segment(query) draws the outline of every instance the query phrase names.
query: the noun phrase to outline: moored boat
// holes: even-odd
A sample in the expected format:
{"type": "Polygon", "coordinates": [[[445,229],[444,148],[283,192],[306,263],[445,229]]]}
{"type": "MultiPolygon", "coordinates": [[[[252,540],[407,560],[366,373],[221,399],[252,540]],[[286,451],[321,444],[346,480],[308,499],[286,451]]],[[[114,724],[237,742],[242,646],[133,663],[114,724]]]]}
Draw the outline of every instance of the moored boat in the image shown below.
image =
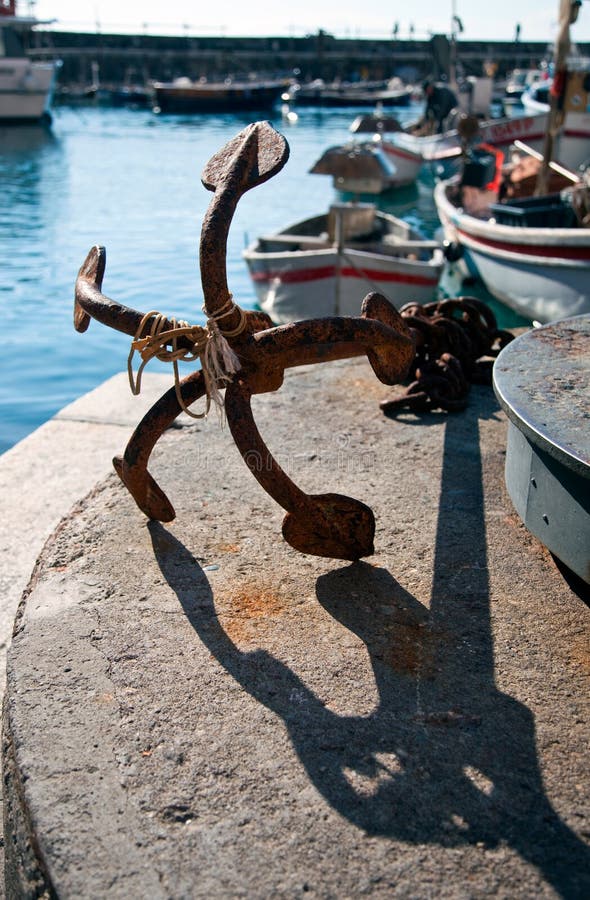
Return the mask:
{"type": "Polygon", "coordinates": [[[338,190],[355,194],[379,194],[391,189],[406,186],[413,183],[416,179],[422,164],[421,158],[408,154],[397,159],[395,166],[382,147],[379,140],[360,142],[353,142],[328,148],[310,169],[310,173],[332,175],[334,187],[338,190]]]}
{"type": "Polygon", "coordinates": [[[561,79],[550,78],[538,81],[523,93],[521,101],[526,111],[534,115],[549,115],[552,95],[559,96],[558,108],[563,120],[554,141],[554,153],[563,165],[574,169],[590,159],[590,59],[574,58],[567,61],[568,68],[561,79]]]}
{"type": "Polygon", "coordinates": [[[554,55],[554,74],[548,94],[547,123],[542,154],[519,142],[518,147],[534,159],[538,170],[526,189],[526,179],[515,180],[515,166],[500,168],[498,157],[495,162],[495,176],[490,180],[483,160],[479,165],[480,180],[473,179],[479,170],[473,165],[468,179],[464,170],[462,176],[438,184],[435,190],[435,203],[447,238],[464,248],[468,261],[492,294],[519,313],[544,323],[590,312],[590,174],[586,164],[584,174],[571,170],[581,166],[579,158],[570,163],[574,141],[567,142],[567,126],[579,140],[587,158],[590,121],[590,79],[587,66],[569,57],[570,46],[569,25],[577,19],[580,3],[561,3],[559,14],[559,26],[554,55]],[[557,176],[569,185],[558,191],[550,183],[557,176]],[[562,158],[567,147],[571,153],[562,158]]]}
{"type": "MultiPolygon", "coordinates": [[[[356,133],[371,133],[379,138],[384,151],[391,159],[394,165],[403,165],[409,156],[413,161],[419,159],[421,163],[441,163],[458,158],[462,153],[464,142],[460,129],[453,128],[439,134],[420,134],[410,128],[406,130],[399,127],[394,120],[377,114],[358,118],[351,124],[351,132],[356,133]]],[[[547,114],[544,110],[534,115],[478,120],[477,140],[505,150],[517,139],[536,149],[540,149],[546,132],[547,114]]],[[[577,161],[572,162],[568,160],[567,165],[578,166],[585,158],[588,148],[587,142],[585,147],[580,146],[577,161]]]]}
{"type": "Polygon", "coordinates": [[[422,303],[432,299],[442,272],[444,261],[441,245],[435,241],[425,240],[403,220],[377,210],[373,204],[345,203],[332,205],[328,212],[296,223],[274,234],[260,237],[243,252],[255,287],[260,307],[277,323],[335,315],[358,315],[363,297],[371,290],[379,291],[398,308],[411,300],[422,303]]]}
{"type": "Polygon", "coordinates": [[[461,189],[459,176],[437,183],[434,194],[437,209],[447,240],[463,248],[469,268],[480,277],[489,292],[518,313],[543,323],[566,317],[590,312],[590,228],[579,224],[570,190],[539,197],[526,197],[499,203],[494,192],[480,191],[470,197],[472,206],[461,189]]]}
{"type": "Polygon", "coordinates": [[[152,82],[152,87],[155,97],[155,109],[163,113],[185,113],[234,112],[269,109],[277,102],[285,87],[285,82],[280,80],[266,81],[235,81],[228,79],[222,82],[192,81],[187,78],[180,78],[170,82],[152,82]]]}
{"type": "Polygon", "coordinates": [[[341,107],[354,106],[366,106],[373,107],[378,104],[388,107],[404,107],[409,105],[413,95],[413,89],[403,84],[400,79],[395,78],[388,81],[376,82],[349,82],[326,84],[323,80],[319,79],[308,84],[298,85],[292,85],[289,91],[289,100],[301,106],[341,107]]]}
{"type": "Polygon", "coordinates": [[[546,71],[542,69],[522,69],[516,68],[510,73],[505,86],[505,102],[512,103],[516,103],[521,101],[522,94],[538,81],[546,77],[546,71]]]}
{"type": "Polygon", "coordinates": [[[550,104],[550,92],[552,83],[552,79],[545,79],[536,81],[530,85],[522,92],[520,100],[524,108],[531,114],[536,114],[540,112],[547,112],[550,104]]]}
{"type": "Polygon", "coordinates": [[[55,61],[51,62],[33,62],[27,57],[25,41],[35,25],[41,24],[40,20],[30,16],[18,16],[15,0],[0,3],[0,123],[35,123],[51,120],[50,110],[59,63],[55,61]]]}

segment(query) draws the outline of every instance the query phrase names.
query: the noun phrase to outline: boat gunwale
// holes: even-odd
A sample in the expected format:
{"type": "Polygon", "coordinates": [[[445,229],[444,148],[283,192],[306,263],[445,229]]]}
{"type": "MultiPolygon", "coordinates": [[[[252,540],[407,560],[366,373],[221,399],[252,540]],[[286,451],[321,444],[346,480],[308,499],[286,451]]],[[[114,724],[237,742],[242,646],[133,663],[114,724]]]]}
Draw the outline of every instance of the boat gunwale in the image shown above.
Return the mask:
{"type": "MultiPolygon", "coordinates": [[[[431,254],[428,259],[410,259],[405,256],[400,256],[377,253],[347,246],[343,255],[361,258],[371,263],[380,262],[388,263],[392,261],[409,268],[444,268],[444,257],[441,248],[432,248],[428,241],[431,254]]],[[[339,255],[336,247],[320,248],[316,250],[264,251],[256,249],[257,240],[244,250],[242,255],[245,260],[254,262],[275,260],[279,262],[291,260],[303,261],[313,259],[328,259],[332,257],[337,258],[339,255]]],[[[391,245],[394,250],[395,245],[391,245]]]]}
{"type": "MultiPolygon", "coordinates": [[[[579,227],[570,228],[562,227],[515,226],[482,220],[465,211],[463,207],[456,207],[447,196],[447,189],[458,183],[458,175],[453,178],[440,182],[435,186],[434,195],[436,205],[456,229],[461,230],[466,229],[468,238],[471,234],[476,238],[480,237],[492,240],[496,237],[505,239],[508,244],[525,244],[537,245],[541,243],[550,246],[563,247],[564,242],[573,247],[583,246],[590,241],[590,229],[579,227]]],[[[544,258],[536,255],[536,259],[544,258]]]]}
{"type": "MultiPolygon", "coordinates": [[[[405,237],[400,236],[400,245],[405,248],[405,253],[425,251],[429,253],[429,259],[410,259],[406,256],[395,254],[396,243],[384,245],[393,252],[381,252],[364,248],[360,241],[358,246],[353,246],[355,241],[345,242],[344,252],[355,257],[361,257],[371,262],[381,261],[388,263],[393,260],[410,268],[424,267],[435,268],[444,266],[444,257],[442,251],[442,245],[422,237],[403,219],[376,209],[376,219],[392,229],[376,235],[373,244],[401,229],[407,232],[405,237]]],[[[245,260],[259,261],[273,259],[281,262],[295,259],[299,261],[316,258],[325,258],[338,255],[337,247],[333,244],[326,247],[286,250],[261,250],[260,245],[262,240],[273,242],[273,233],[257,238],[242,251],[242,256],[245,260]]],[[[305,218],[285,227],[276,233],[276,237],[282,241],[286,238],[293,238],[293,244],[297,244],[298,240],[304,241],[306,237],[319,237],[328,232],[325,228],[317,234],[312,233],[306,234],[305,229],[313,223],[327,226],[329,212],[305,218]]]]}

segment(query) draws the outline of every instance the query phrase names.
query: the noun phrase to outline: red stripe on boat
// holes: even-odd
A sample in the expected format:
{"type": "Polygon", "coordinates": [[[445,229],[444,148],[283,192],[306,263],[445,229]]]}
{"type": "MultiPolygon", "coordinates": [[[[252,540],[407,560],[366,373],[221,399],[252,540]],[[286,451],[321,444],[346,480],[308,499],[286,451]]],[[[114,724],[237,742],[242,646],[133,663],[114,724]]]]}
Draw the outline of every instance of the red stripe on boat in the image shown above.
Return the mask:
{"type": "MultiPolygon", "coordinates": [[[[286,271],[254,272],[251,277],[254,282],[261,283],[269,282],[276,279],[285,284],[293,284],[325,279],[336,276],[337,272],[335,265],[314,268],[286,271]]],[[[379,282],[400,283],[430,286],[437,286],[438,278],[408,273],[390,272],[384,272],[376,270],[364,269],[357,270],[351,267],[343,267],[340,272],[341,276],[346,278],[367,279],[379,282]]]]}
{"type": "Polygon", "coordinates": [[[464,230],[458,229],[460,233],[476,243],[488,247],[518,254],[557,259],[586,260],[590,261],[590,246],[579,247],[558,245],[549,246],[540,246],[532,244],[525,244],[513,243],[481,237],[464,230]]]}
{"type": "Polygon", "coordinates": [[[494,139],[484,135],[490,143],[492,142],[497,147],[510,145],[513,144],[516,139],[525,140],[529,142],[537,140],[541,140],[545,137],[544,132],[540,132],[536,133],[525,133],[519,136],[519,135],[506,136],[499,139],[494,139]]]}
{"type": "Polygon", "coordinates": [[[564,128],[563,132],[564,136],[577,138],[581,138],[586,140],[590,140],[590,132],[587,130],[577,130],[568,128],[564,128]]]}
{"type": "Polygon", "coordinates": [[[395,145],[384,143],[383,146],[384,153],[394,156],[398,156],[401,158],[415,162],[421,162],[422,158],[421,154],[403,150],[395,145]]]}

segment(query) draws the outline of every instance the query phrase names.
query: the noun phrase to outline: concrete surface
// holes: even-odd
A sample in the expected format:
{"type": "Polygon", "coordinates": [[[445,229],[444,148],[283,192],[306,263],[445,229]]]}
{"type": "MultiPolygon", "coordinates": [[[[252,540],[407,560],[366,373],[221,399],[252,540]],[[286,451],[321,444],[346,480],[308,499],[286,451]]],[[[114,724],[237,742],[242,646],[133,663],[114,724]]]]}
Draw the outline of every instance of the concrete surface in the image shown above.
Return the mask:
{"type": "Polygon", "coordinates": [[[391,394],[361,361],[292,372],[280,393],[256,398],[255,413],[262,433],[286,469],[307,492],[339,491],[371,504],[377,519],[376,556],[355,565],[300,555],[281,540],[282,512],[247,473],[228,432],[211,420],[168,432],[154,454],[152,471],[176,506],[177,518],[169,527],[147,522],[114,475],[107,476],[62,520],[43,551],[20,609],[9,657],[4,723],[4,777],[7,787],[7,894],[14,897],[357,897],[586,897],[590,895],[588,756],[589,610],[563,579],[549,554],[526,532],[507,499],[503,477],[506,423],[489,388],[475,388],[465,414],[385,419],[377,402],[391,394]]]}
{"type": "MultiPolygon", "coordinates": [[[[130,431],[170,382],[166,375],[145,375],[142,394],[136,398],[130,393],[126,373],[116,376],[61,410],[57,415],[0,457],[0,700],[4,692],[7,648],[11,639],[17,606],[30,577],[35,561],[45,542],[62,517],[103,478],[112,470],[111,457],[123,449],[130,431]]],[[[3,856],[0,824],[0,871],[3,871],[3,856]]]]}
{"type": "Polygon", "coordinates": [[[41,547],[61,519],[77,501],[87,494],[97,482],[111,471],[111,457],[122,451],[130,433],[141,417],[171,382],[165,375],[148,375],[144,377],[142,395],[134,398],[128,387],[127,375],[121,373],[61,410],[58,414],[0,457],[0,617],[0,687],[4,685],[6,647],[9,642],[17,605],[41,547]]]}

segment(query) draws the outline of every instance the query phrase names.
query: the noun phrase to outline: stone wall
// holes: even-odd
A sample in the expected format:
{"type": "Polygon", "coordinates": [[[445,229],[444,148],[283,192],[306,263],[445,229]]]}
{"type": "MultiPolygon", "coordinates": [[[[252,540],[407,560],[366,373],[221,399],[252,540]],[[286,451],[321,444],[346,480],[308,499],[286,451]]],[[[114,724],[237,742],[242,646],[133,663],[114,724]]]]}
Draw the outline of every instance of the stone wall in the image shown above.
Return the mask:
{"type": "MultiPolygon", "coordinates": [[[[90,81],[93,64],[98,64],[101,81],[120,83],[127,81],[165,80],[180,76],[195,78],[242,77],[254,73],[263,76],[297,77],[303,81],[317,78],[350,80],[387,78],[398,75],[409,81],[419,80],[434,70],[432,43],[427,40],[395,40],[339,39],[322,31],[306,37],[276,37],[244,38],[187,36],[176,37],[47,31],[35,33],[31,56],[43,59],[59,57],[63,62],[60,79],[65,84],[83,84],[90,81]]],[[[535,67],[547,53],[546,43],[482,42],[461,41],[458,45],[458,57],[467,75],[480,75],[486,62],[495,64],[499,77],[515,67],[535,67]]],[[[590,45],[580,45],[580,52],[590,54],[590,45]]]]}

